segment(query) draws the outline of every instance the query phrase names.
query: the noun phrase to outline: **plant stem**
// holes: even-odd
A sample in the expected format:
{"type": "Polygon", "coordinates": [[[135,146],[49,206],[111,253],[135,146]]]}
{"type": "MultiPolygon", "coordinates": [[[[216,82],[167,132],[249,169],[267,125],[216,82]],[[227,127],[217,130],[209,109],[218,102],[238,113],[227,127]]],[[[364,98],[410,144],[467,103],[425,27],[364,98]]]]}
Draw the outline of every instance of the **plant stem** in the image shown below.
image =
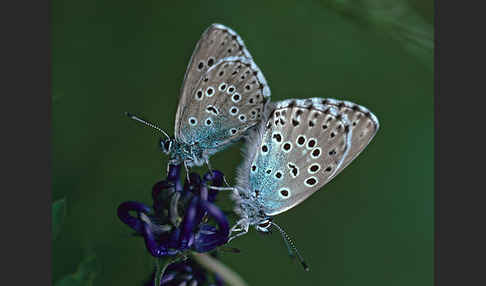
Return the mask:
{"type": "Polygon", "coordinates": [[[192,255],[197,262],[207,269],[219,275],[224,281],[230,285],[235,286],[247,286],[244,280],[235,272],[219,261],[204,253],[193,253],[192,255]]]}

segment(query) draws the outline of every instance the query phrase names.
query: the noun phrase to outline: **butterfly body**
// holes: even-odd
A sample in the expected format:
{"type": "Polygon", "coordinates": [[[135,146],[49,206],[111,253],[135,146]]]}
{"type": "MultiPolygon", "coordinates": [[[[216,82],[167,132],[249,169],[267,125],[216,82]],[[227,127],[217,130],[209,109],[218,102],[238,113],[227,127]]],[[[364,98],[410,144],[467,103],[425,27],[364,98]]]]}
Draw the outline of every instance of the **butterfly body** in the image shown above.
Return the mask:
{"type": "Polygon", "coordinates": [[[201,166],[209,160],[210,156],[228,147],[233,143],[241,138],[231,140],[224,144],[217,146],[208,144],[209,142],[213,142],[213,140],[209,140],[201,136],[199,141],[198,137],[194,142],[188,143],[177,139],[161,140],[160,143],[162,151],[169,156],[169,164],[174,165],[184,164],[188,167],[201,166]]]}
{"type": "Polygon", "coordinates": [[[332,99],[312,98],[308,99],[292,99],[278,102],[271,107],[271,112],[249,138],[244,162],[238,170],[238,182],[234,196],[236,203],[235,211],[241,218],[233,230],[247,232],[251,224],[261,231],[266,231],[272,217],[294,207],[320,189],[347,166],[363,149],[375,135],[379,125],[376,117],[365,108],[354,103],[332,99]]]}
{"type": "Polygon", "coordinates": [[[209,155],[205,154],[205,150],[197,144],[188,144],[172,138],[167,140],[161,140],[160,143],[162,151],[168,155],[169,155],[169,164],[174,165],[178,165],[184,163],[187,167],[198,166],[202,165],[209,159],[209,155]]]}

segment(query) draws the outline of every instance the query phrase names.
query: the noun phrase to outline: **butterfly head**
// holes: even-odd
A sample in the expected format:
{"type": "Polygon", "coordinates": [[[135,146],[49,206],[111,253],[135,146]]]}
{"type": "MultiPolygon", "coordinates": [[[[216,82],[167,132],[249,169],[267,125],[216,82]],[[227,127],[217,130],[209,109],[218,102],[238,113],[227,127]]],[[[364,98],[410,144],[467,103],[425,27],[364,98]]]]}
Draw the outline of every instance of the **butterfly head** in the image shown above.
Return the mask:
{"type": "Polygon", "coordinates": [[[265,233],[269,232],[272,225],[272,217],[267,216],[261,208],[250,198],[240,197],[240,202],[238,206],[235,210],[240,215],[245,218],[244,220],[248,226],[253,225],[257,231],[265,233]]]}
{"type": "Polygon", "coordinates": [[[168,155],[169,154],[172,152],[174,144],[174,139],[170,138],[166,138],[164,139],[160,139],[159,143],[161,148],[162,152],[168,155]]]}
{"type": "Polygon", "coordinates": [[[272,221],[271,218],[266,218],[262,220],[255,225],[255,229],[260,232],[267,233],[270,231],[271,230],[269,230],[272,225],[272,221]]]}
{"type": "Polygon", "coordinates": [[[188,167],[197,166],[201,166],[205,163],[207,158],[204,157],[204,153],[197,143],[195,144],[188,144],[179,140],[173,138],[169,138],[163,139],[159,139],[159,146],[161,150],[164,154],[168,155],[171,164],[179,164],[184,163],[188,167]]]}

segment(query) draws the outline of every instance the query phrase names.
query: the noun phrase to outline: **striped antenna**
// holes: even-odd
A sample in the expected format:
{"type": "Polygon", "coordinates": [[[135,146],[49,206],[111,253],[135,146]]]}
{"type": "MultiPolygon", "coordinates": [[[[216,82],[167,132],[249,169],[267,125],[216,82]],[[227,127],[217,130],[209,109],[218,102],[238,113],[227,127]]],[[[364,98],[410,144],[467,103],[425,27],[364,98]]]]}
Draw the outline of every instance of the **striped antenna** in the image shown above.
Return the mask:
{"type": "Polygon", "coordinates": [[[291,239],[285,231],[279,226],[276,223],[272,222],[271,223],[272,225],[276,227],[282,236],[292,256],[292,251],[295,253],[299,260],[305,271],[309,271],[309,267],[300,254],[297,249],[295,245],[291,239]]]}
{"type": "Polygon", "coordinates": [[[132,119],[150,127],[159,131],[164,134],[167,138],[169,140],[171,140],[170,136],[167,133],[157,126],[145,120],[144,120],[137,116],[127,112],[125,112],[125,115],[132,119]]]}

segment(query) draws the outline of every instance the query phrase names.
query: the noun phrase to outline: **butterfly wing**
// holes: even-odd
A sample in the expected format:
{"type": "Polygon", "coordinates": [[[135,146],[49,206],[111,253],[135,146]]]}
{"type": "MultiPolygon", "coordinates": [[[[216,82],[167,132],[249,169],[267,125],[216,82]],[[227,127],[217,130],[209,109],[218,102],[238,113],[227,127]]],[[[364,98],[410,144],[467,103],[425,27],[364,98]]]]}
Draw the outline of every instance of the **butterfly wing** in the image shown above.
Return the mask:
{"type": "Polygon", "coordinates": [[[270,96],[270,90],[259,68],[254,64],[251,56],[240,37],[231,29],[219,24],[213,24],[204,32],[196,46],[185,74],[176,116],[175,127],[175,138],[190,144],[201,141],[208,146],[203,148],[220,148],[211,142],[220,146],[242,135],[247,128],[254,125],[259,121],[250,119],[252,111],[263,110],[264,104],[270,96]],[[246,122],[240,122],[234,113],[228,113],[228,105],[238,107],[237,115],[245,114],[246,122]],[[197,128],[187,120],[193,117],[198,120],[197,128]],[[209,115],[214,121],[209,127],[204,124],[209,115]],[[237,94],[242,97],[232,102],[233,94],[237,94]],[[224,75],[219,77],[221,70],[225,70],[224,75]],[[248,102],[253,98],[247,107],[241,107],[248,102]],[[233,128],[237,128],[237,132],[228,131],[233,128]],[[242,64],[239,69],[235,69],[238,63],[242,64]],[[249,85],[251,90],[243,89],[249,85]],[[206,94],[207,91],[211,92],[211,87],[213,94],[206,94]],[[236,90],[230,91],[231,85],[236,90]],[[230,133],[223,134],[225,129],[230,133]],[[220,87],[227,87],[222,91],[220,87]],[[221,86],[222,82],[227,84],[221,86]]]}
{"type": "Polygon", "coordinates": [[[263,208],[265,214],[272,216],[285,211],[295,206],[321,188],[337,174],[347,162],[346,158],[351,155],[355,157],[360,151],[350,154],[353,150],[353,132],[346,114],[340,111],[337,105],[329,104],[319,97],[305,100],[288,100],[277,103],[264,126],[259,140],[255,140],[249,150],[247,161],[240,170],[239,178],[240,188],[245,184],[250,193],[263,208]]]}
{"type": "Polygon", "coordinates": [[[331,105],[339,109],[339,112],[343,114],[349,119],[352,132],[351,144],[350,149],[346,157],[340,167],[333,176],[333,177],[337,175],[355,159],[365,148],[376,134],[379,128],[379,123],[377,117],[366,108],[357,104],[347,101],[342,101],[334,99],[325,99],[322,104],[331,105]]]}
{"type": "Polygon", "coordinates": [[[197,144],[203,149],[210,153],[222,148],[229,143],[240,138],[250,128],[257,125],[263,117],[265,106],[269,96],[268,88],[261,72],[251,59],[240,57],[223,58],[208,70],[196,85],[196,88],[192,96],[194,100],[185,108],[180,117],[181,125],[178,136],[179,139],[189,144],[197,144]]]}

